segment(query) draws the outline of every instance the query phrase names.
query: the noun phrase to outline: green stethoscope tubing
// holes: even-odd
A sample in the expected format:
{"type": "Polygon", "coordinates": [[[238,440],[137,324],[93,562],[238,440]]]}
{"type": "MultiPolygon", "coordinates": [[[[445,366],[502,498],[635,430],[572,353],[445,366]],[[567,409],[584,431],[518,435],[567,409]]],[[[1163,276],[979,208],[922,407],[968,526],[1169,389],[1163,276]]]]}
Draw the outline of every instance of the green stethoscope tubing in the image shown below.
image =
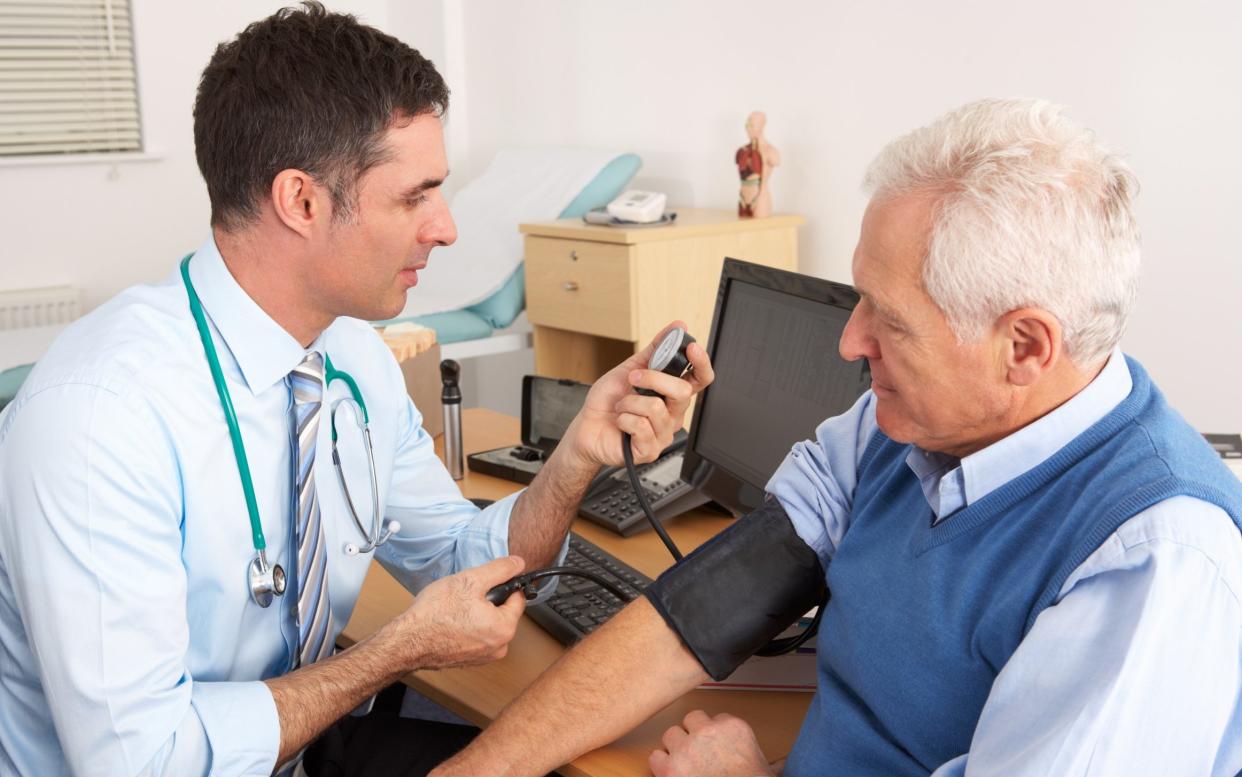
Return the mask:
{"type": "MultiPolygon", "coordinates": [[[[257,505],[251,473],[240,428],[200,300],[189,276],[190,256],[185,256],[180,265],[180,271],[188,296],[191,310],[206,356],[223,413],[227,424],[247,507],[258,572],[266,574],[272,570],[266,560],[266,544],[257,505]]],[[[351,375],[334,367],[330,358],[325,354],[325,386],[338,379],[347,385],[352,399],[361,413],[360,424],[366,445],[372,500],[372,529],[368,531],[359,517],[346,482],[337,447],[338,435],[335,410],[343,400],[338,401],[330,413],[330,421],[333,462],[348,506],[355,523],[365,542],[362,547],[350,543],[345,546],[349,555],[369,552],[384,543],[399,527],[398,522],[390,522],[387,531],[381,535],[380,528],[377,479],[368,410],[356,381],[351,375]]],[[[277,594],[283,593],[283,581],[274,588],[277,594]]],[[[255,591],[256,602],[260,598],[255,591]]]]}
{"type": "MultiPolygon", "coordinates": [[[[348,373],[335,369],[329,357],[325,355],[325,376],[324,385],[326,386],[334,380],[339,379],[345,382],[350,390],[352,397],[362,411],[364,425],[369,425],[369,414],[359,388],[354,378],[348,373]]],[[[334,443],[338,440],[335,416],[333,412],[331,422],[331,438],[334,443]]]]}
{"type": "Polygon", "coordinates": [[[245,498],[251,527],[253,544],[256,551],[265,551],[266,545],[258,510],[247,456],[237,419],[201,303],[189,275],[189,263],[191,257],[187,256],[181,261],[180,272],[188,294],[190,306],[207,358],[215,386],[228,428],[245,498]]]}

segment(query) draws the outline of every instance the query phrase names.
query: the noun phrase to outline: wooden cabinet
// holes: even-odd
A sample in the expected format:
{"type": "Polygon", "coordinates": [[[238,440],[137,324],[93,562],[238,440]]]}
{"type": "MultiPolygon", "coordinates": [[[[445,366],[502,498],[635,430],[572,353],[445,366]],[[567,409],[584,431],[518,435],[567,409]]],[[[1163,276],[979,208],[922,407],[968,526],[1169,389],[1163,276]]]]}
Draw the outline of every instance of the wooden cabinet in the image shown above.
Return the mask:
{"type": "Polygon", "coordinates": [[[588,225],[577,219],[524,224],[527,313],[533,327],[536,373],[589,382],[647,344],[670,320],[684,320],[695,337],[706,344],[714,310],[721,266],[726,256],[790,270],[797,270],[797,227],[804,222],[800,216],[778,215],[763,219],[739,219],[731,210],[679,209],[675,225],[644,228],[622,228],[588,225]]]}

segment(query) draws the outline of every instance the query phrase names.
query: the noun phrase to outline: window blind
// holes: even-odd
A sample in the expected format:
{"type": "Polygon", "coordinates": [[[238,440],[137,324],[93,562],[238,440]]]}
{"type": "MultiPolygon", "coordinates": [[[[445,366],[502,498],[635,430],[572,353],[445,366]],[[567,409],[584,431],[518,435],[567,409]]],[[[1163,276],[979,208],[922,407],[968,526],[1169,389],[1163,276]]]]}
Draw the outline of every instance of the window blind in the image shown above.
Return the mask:
{"type": "Polygon", "coordinates": [[[135,151],[142,149],[129,0],[0,0],[0,157],[11,156],[135,151]]]}

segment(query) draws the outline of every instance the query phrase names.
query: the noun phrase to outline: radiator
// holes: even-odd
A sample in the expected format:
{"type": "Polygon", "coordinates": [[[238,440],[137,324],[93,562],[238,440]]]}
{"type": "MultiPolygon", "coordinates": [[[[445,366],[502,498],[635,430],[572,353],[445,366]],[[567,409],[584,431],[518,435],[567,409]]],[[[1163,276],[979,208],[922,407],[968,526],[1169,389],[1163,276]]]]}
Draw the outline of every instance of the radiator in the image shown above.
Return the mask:
{"type": "Polygon", "coordinates": [[[73,285],[41,288],[0,291],[0,330],[10,330],[66,324],[79,317],[81,308],[81,291],[73,285]]]}

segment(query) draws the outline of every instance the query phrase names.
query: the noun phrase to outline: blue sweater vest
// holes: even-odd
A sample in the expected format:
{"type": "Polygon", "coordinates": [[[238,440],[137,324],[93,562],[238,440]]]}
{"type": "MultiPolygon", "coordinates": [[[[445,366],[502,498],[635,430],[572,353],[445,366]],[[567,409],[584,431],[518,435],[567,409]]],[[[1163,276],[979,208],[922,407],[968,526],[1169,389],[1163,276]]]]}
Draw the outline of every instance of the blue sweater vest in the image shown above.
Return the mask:
{"type": "Polygon", "coordinates": [[[1134,389],[1114,410],[1045,461],[933,527],[932,515],[917,478],[904,462],[911,446],[896,443],[877,431],[861,460],[850,525],[825,573],[832,598],[824,614],[818,642],[819,668],[818,689],[786,767],[788,777],[816,775],[927,775],[943,763],[968,751],[979,716],[994,680],[1043,609],[1051,605],[1068,576],[1125,521],[1153,504],[1176,495],[1190,495],[1221,506],[1242,528],[1242,486],[1201,437],[1170,408],[1137,361],[1128,360],[1134,389]]]}

